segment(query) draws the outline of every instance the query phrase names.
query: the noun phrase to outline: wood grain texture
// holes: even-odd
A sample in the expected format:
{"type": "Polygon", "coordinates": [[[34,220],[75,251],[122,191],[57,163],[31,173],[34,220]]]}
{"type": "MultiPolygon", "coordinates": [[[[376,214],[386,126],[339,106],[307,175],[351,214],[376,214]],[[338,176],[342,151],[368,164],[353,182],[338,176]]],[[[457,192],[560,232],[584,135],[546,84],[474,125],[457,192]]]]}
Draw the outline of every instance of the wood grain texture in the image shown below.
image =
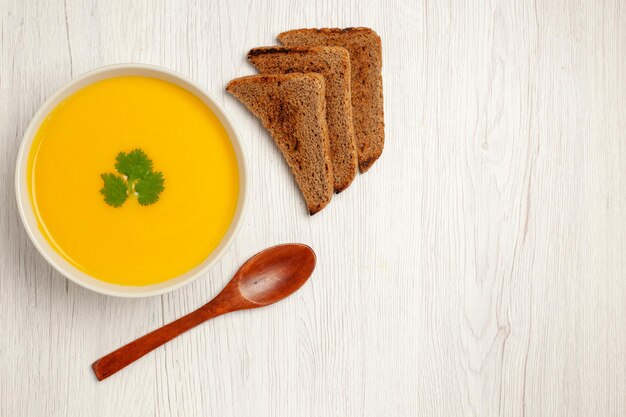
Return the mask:
{"type": "Polygon", "coordinates": [[[2,0],[0,4],[0,416],[212,416],[235,415],[284,416],[626,416],[626,4],[623,0],[423,1],[242,1],[2,0]],[[220,263],[195,283],[165,296],[138,300],[125,300],[97,295],[67,282],[41,259],[21,226],[14,201],[13,173],[19,141],[36,109],[63,83],[92,68],[121,61],[159,64],[192,77],[224,104],[238,124],[251,164],[251,206],[237,240],[220,263]],[[382,36],[386,140],[384,155],[323,211],[311,219],[278,151],[257,120],[223,90],[227,80],[254,72],[244,56],[251,47],[272,44],[280,31],[300,27],[372,26],[382,36]],[[194,329],[110,379],[98,384],[88,365],[103,354],[202,305],[220,291],[244,259],[269,245],[298,240],[315,248],[319,264],[309,284],[291,298],[268,308],[222,316],[194,329]]]}

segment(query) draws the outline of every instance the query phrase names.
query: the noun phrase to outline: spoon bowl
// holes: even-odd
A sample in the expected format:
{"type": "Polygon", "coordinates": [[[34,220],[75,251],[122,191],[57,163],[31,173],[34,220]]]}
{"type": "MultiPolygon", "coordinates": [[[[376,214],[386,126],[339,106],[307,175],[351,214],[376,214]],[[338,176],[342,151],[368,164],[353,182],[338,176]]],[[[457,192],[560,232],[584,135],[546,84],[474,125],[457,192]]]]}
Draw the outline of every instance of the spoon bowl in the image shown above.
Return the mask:
{"type": "Polygon", "coordinates": [[[148,353],[190,329],[214,317],[234,311],[261,307],[278,302],[298,290],[310,277],[315,267],[316,257],[312,249],[304,244],[285,244],[272,247],[258,253],[243,264],[228,284],[213,300],[196,310],[116,350],[93,363],[92,368],[98,380],[102,380],[122,369],[148,353]]]}
{"type": "Polygon", "coordinates": [[[316,256],[312,249],[306,245],[301,244],[278,245],[264,250],[243,264],[235,276],[236,283],[241,296],[251,303],[248,308],[264,306],[280,301],[300,288],[308,279],[314,270],[316,262],[316,256]]]}

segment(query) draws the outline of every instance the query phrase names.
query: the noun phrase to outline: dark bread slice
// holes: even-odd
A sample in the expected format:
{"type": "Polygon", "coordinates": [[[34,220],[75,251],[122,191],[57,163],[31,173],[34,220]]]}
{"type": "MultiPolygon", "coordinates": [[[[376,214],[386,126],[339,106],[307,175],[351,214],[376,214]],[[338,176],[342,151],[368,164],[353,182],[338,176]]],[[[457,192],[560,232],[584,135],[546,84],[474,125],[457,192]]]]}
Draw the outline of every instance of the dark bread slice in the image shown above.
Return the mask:
{"type": "Polygon", "coordinates": [[[231,80],[226,89],[239,100],[262,121],[281,151],[292,171],[306,202],[310,214],[313,215],[325,207],[332,198],[333,184],[332,163],[330,159],[329,140],[326,122],[325,105],[325,91],[324,76],[314,73],[294,73],[288,74],[254,75],[231,80]]]}
{"type": "Polygon", "coordinates": [[[262,73],[318,72],[325,77],[326,99],[326,112],[334,179],[334,190],[337,194],[347,188],[356,176],[357,170],[357,157],[352,116],[350,73],[350,56],[346,49],[339,47],[256,47],[248,53],[248,59],[262,73]]]}
{"type": "Polygon", "coordinates": [[[289,46],[312,46],[321,45],[345,47],[351,56],[351,73],[353,118],[360,172],[366,172],[382,153],[384,145],[384,119],[382,77],[382,49],[380,37],[372,29],[359,27],[360,28],[332,29],[301,29],[284,32],[278,35],[278,40],[283,44],[289,46]]]}

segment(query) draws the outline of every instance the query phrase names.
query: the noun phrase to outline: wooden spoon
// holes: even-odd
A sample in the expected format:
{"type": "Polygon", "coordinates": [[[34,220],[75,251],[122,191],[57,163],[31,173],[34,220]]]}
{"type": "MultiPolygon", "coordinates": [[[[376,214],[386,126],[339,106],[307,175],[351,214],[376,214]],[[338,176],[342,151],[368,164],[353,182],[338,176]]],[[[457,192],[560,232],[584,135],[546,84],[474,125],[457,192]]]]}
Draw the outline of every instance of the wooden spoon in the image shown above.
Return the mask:
{"type": "Polygon", "coordinates": [[[266,306],[282,300],[296,291],[306,282],[312,273],[316,262],[316,256],[311,248],[303,244],[285,244],[269,248],[257,254],[244,263],[223,290],[211,301],[193,312],[146,335],[124,346],[94,362],[92,367],[98,380],[102,380],[117,372],[148,353],[190,329],[210,319],[229,312],[266,306]]]}

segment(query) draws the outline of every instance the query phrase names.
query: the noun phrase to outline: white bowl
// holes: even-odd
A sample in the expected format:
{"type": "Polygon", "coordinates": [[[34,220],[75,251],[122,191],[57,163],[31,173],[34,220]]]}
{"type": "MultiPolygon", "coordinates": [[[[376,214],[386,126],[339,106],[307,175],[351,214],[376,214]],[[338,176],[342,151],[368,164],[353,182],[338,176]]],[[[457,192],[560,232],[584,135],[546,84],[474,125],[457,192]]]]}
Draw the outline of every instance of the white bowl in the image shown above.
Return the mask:
{"type": "Polygon", "coordinates": [[[142,297],[162,294],[176,289],[193,281],[206,271],[221,258],[234,239],[242,222],[247,202],[247,192],[248,174],[246,166],[246,158],[240,137],[231,119],[213,97],[191,80],[165,68],[141,64],[122,64],[104,67],[91,71],[72,80],[50,97],[34,116],[25,133],[18,153],[15,178],[17,202],[21,218],[28,235],[42,256],[58,271],[72,281],[84,287],[102,294],[123,297],[142,297]],[[200,265],[181,275],[161,283],[145,286],[125,286],[108,283],[92,277],[73,266],[55,251],[40,231],[35,213],[30,200],[27,179],[28,158],[34,138],[42,122],[57,105],[75,92],[92,83],[114,77],[131,75],[152,77],[170,82],[187,90],[204,102],[217,117],[225,129],[230,139],[236,155],[239,171],[240,183],[237,209],[227,232],[218,246],[200,265]]]}

